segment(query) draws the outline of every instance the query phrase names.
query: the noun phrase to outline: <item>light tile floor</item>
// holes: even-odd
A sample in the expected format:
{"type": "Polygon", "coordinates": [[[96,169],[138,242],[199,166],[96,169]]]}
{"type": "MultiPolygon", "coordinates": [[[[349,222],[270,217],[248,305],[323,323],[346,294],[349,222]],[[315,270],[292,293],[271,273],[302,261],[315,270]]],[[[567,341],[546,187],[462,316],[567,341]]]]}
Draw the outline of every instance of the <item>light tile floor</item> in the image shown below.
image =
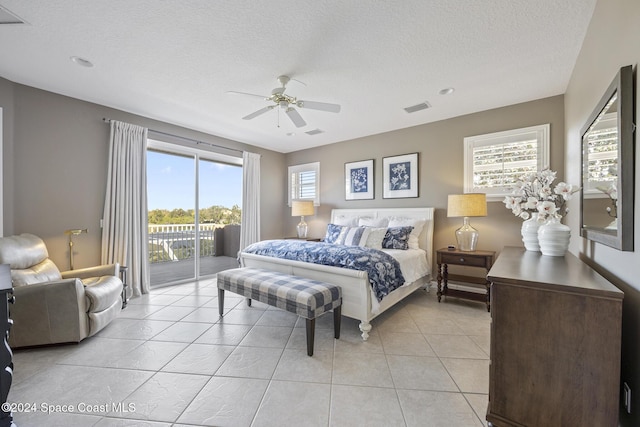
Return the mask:
{"type": "Polygon", "coordinates": [[[451,298],[438,304],[434,287],[428,293],[421,289],[372,322],[373,328],[368,342],[361,341],[356,321],[343,317],[341,339],[333,340],[332,314],[318,318],[314,357],[307,357],[304,322],[292,314],[257,303],[248,308],[243,299],[226,292],[224,318],[218,319],[216,282],[212,279],[153,290],[151,294],[132,299],[119,318],[98,334],[78,344],[15,351],[14,358],[14,379],[8,401],[21,404],[22,412],[13,413],[18,427],[65,426],[157,426],[437,426],[460,427],[485,425],[488,385],[490,316],[483,304],[451,298]]]}

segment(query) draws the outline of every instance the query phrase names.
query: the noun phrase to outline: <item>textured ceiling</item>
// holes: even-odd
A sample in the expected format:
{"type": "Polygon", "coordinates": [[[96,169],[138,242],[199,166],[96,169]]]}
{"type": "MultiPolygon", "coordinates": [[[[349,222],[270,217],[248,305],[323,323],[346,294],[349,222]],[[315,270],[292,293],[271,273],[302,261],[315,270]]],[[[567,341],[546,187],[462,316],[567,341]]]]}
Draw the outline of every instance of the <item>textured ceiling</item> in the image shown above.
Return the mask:
{"type": "Polygon", "coordinates": [[[0,5],[26,21],[28,25],[0,25],[0,76],[15,82],[93,102],[238,141],[285,152],[357,138],[475,112],[564,93],[583,40],[596,0],[267,0],[85,0],[0,0],[0,5]],[[282,110],[276,108],[250,121],[241,118],[270,104],[260,98],[226,93],[232,91],[269,95],[283,73],[304,83],[291,80],[286,92],[300,99],[341,104],[341,113],[298,109],[308,125],[297,129],[282,110]],[[409,114],[403,108],[428,101],[432,108],[409,114]],[[94,68],[81,67],[68,59],[73,55],[92,61],[94,68]],[[443,97],[439,90],[454,86],[455,93],[443,97]],[[320,128],[325,132],[311,137],[304,132],[320,128]]]}

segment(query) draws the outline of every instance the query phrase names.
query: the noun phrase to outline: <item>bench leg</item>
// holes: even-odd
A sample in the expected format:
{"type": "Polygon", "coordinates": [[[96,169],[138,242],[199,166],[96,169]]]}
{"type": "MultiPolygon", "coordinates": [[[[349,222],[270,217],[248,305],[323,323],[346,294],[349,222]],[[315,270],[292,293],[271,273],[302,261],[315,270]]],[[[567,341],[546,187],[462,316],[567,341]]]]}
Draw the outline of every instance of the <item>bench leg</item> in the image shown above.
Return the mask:
{"type": "Polygon", "coordinates": [[[218,300],[219,316],[221,317],[223,316],[224,302],[224,289],[220,289],[219,287],[218,292],[218,300]]]}
{"type": "Polygon", "coordinates": [[[247,305],[249,307],[251,307],[251,302],[253,301],[249,298],[246,299],[247,305]]]}
{"type": "Polygon", "coordinates": [[[306,325],[307,347],[307,352],[308,356],[312,356],[313,354],[314,345],[315,325],[315,319],[306,319],[306,325]]]}
{"type": "Polygon", "coordinates": [[[340,337],[341,323],[341,306],[337,306],[339,307],[334,308],[333,313],[334,331],[334,335],[335,339],[339,339],[340,337]]]}

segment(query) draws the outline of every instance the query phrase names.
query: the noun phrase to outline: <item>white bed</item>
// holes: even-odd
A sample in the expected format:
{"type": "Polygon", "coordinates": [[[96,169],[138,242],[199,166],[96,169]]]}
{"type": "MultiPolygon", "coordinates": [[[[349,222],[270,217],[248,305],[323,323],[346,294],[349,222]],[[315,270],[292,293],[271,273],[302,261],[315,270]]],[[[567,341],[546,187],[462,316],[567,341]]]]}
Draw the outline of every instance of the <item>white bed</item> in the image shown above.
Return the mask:
{"type": "Polygon", "coordinates": [[[342,315],[355,319],[360,320],[359,327],[362,333],[362,338],[367,341],[371,327],[371,320],[391,307],[419,288],[428,287],[432,272],[433,244],[433,222],[434,208],[382,208],[378,209],[332,209],[331,224],[350,218],[393,218],[423,219],[427,221],[418,238],[419,248],[425,250],[427,269],[425,274],[395,290],[385,297],[379,303],[373,294],[366,272],[265,256],[245,253],[240,254],[241,266],[248,267],[261,268],[322,281],[340,286],[343,294],[342,315]]]}

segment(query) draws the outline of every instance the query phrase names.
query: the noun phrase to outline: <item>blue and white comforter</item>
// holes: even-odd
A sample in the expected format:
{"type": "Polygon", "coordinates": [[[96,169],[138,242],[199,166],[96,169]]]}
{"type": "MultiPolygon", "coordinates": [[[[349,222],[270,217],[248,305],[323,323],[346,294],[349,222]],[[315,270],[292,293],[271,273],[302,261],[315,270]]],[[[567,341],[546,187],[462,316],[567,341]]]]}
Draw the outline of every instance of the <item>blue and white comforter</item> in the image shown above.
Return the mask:
{"type": "Polygon", "coordinates": [[[323,243],[291,240],[269,240],[252,244],[243,250],[243,252],[259,255],[339,267],[367,272],[369,281],[378,301],[405,283],[398,261],[388,254],[379,250],[365,247],[340,245],[323,243]]]}

